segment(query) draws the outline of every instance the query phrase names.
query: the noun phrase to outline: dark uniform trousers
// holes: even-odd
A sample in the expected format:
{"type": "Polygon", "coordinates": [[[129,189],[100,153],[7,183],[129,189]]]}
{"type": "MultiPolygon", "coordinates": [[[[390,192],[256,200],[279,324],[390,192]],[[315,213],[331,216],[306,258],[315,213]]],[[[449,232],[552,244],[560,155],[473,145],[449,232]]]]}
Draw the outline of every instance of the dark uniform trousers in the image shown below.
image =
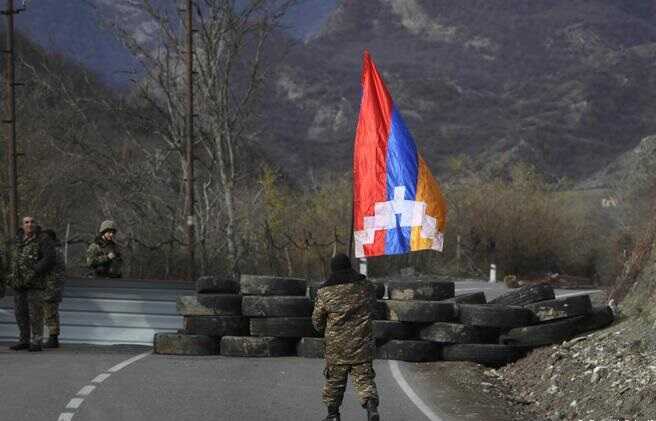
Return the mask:
{"type": "Polygon", "coordinates": [[[53,301],[46,301],[43,306],[44,308],[44,313],[45,321],[50,336],[60,336],[60,331],[59,306],[59,302],[53,301]]]}
{"type": "Polygon", "coordinates": [[[326,382],[323,392],[323,403],[329,407],[340,407],[342,402],[347,383],[347,379],[350,372],[352,381],[360,402],[363,407],[369,399],[379,402],[377,389],[374,381],[375,377],[375,372],[371,361],[353,365],[345,365],[337,364],[327,365],[324,371],[326,382]]]}
{"type": "Polygon", "coordinates": [[[40,343],[43,335],[44,323],[44,316],[42,290],[30,288],[28,289],[16,289],[14,297],[14,307],[15,315],[20,334],[20,343],[26,343],[40,343]]]}

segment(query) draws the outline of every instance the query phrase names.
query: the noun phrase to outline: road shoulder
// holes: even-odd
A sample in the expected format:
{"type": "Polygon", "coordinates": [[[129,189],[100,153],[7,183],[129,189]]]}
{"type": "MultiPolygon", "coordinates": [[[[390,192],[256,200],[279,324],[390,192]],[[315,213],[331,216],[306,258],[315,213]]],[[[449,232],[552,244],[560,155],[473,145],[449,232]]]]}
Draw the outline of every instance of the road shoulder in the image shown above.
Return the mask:
{"type": "Polygon", "coordinates": [[[485,375],[486,368],[477,364],[465,362],[450,362],[408,363],[398,362],[399,366],[404,377],[418,396],[437,414],[446,421],[467,419],[473,421],[518,421],[527,419],[521,407],[514,406],[506,399],[510,395],[497,384],[490,382],[490,378],[485,375]]]}

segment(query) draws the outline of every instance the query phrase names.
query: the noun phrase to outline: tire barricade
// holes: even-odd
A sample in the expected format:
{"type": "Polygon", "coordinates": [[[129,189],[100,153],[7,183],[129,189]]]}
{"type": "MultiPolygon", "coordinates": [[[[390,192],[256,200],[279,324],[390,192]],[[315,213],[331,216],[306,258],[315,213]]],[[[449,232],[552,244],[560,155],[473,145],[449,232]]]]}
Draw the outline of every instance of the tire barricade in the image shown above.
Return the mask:
{"type": "MultiPolygon", "coordinates": [[[[481,291],[456,296],[454,281],[424,281],[377,283],[373,325],[377,359],[393,359],[412,362],[445,360],[469,361],[492,366],[501,366],[524,356],[532,348],[560,343],[580,334],[608,326],[614,321],[613,314],[607,306],[593,307],[587,294],[557,299],[550,284],[533,285],[513,290],[489,302],[481,291]]],[[[154,340],[155,353],[174,355],[218,355],[244,357],[265,357],[296,356],[307,358],[324,358],[325,340],[314,331],[310,318],[318,287],[300,279],[269,276],[243,275],[238,282],[230,278],[202,277],[197,282],[197,295],[178,297],[177,310],[184,318],[184,328],[176,334],[156,334],[154,340]]]]}

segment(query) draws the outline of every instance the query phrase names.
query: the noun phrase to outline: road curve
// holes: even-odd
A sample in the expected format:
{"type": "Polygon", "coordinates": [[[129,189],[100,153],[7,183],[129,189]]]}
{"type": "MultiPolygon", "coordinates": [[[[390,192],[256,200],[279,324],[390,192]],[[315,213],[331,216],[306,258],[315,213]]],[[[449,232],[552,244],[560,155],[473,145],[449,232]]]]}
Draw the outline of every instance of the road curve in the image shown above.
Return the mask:
{"type": "MultiPolygon", "coordinates": [[[[294,358],[254,359],[217,357],[213,358],[194,358],[151,355],[107,380],[83,404],[76,415],[76,419],[93,421],[126,420],[199,420],[203,419],[232,420],[298,420],[321,420],[325,414],[325,410],[321,402],[323,360],[294,358]]],[[[380,410],[386,420],[424,420],[428,419],[406,396],[392,376],[387,363],[376,361],[375,366],[381,397],[380,410]]],[[[363,419],[364,411],[359,407],[353,390],[349,386],[342,410],[342,419],[347,420],[363,419]]]]}

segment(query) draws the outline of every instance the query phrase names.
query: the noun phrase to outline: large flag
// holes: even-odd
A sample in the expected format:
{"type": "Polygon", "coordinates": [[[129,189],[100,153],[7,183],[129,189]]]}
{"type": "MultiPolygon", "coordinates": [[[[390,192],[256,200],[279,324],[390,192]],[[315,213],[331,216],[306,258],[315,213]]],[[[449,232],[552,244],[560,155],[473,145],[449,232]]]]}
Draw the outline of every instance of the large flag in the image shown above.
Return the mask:
{"type": "Polygon", "coordinates": [[[354,150],[354,168],[353,199],[355,252],[356,257],[402,254],[414,251],[429,249],[442,251],[446,218],[446,205],[438,184],[420,155],[413,139],[391,97],[369,53],[365,50],[361,80],[363,92],[354,150]]]}

